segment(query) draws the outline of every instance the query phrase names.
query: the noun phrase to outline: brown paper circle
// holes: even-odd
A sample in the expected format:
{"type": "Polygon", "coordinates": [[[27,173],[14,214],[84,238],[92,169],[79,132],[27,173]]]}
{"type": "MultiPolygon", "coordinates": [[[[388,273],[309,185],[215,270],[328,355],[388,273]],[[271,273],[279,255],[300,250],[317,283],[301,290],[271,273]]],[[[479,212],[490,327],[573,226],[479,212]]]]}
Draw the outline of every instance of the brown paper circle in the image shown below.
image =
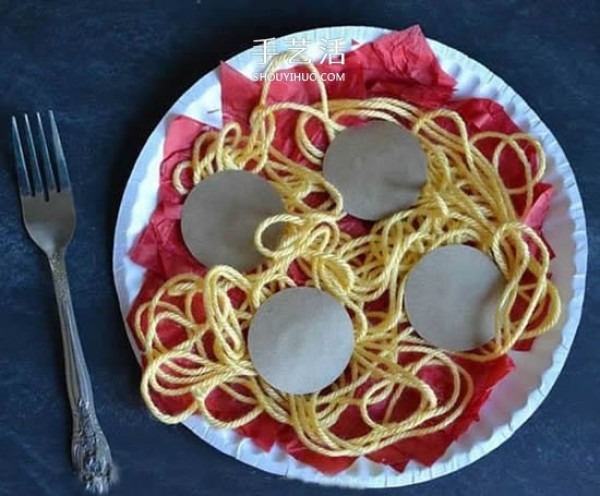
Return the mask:
{"type": "Polygon", "coordinates": [[[288,288],[273,295],[260,306],[251,322],[248,337],[249,353],[254,366],[263,379],[274,387],[284,392],[294,394],[306,394],[318,391],[335,381],[345,369],[351,357],[354,343],[352,322],[345,308],[329,294],[314,288],[288,288]]]}
{"type": "MultiPolygon", "coordinates": [[[[184,243],[195,258],[208,268],[217,265],[228,265],[240,271],[247,271],[259,265],[263,258],[254,245],[254,234],[260,223],[268,217],[284,213],[284,205],[278,193],[266,180],[255,174],[245,171],[224,171],[208,177],[197,184],[189,194],[183,206],[181,218],[181,230],[184,243]]],[[[262,241],[266,247],[275,248],[282,234],[283,226],[278,223],[265,231],[262,241]]]]}
{"type": "Polygon", "coordinates": [[[422,258],[409,273],[406,284],[404,302],[409,321],[419,335],[437,347],[452,351],[465,351],[480,347],[495,337],[495,315],[498,302],[505,284],[502,274],[492,259],[479,250],[465,245],[450,245],[433,250],[422,258]]]}
{"type": "Polygon", "coordinates": [[[415,203],[426,181],[427,173],[427,161],[426,156],[416,136],[401,125],[383,121],[373,121],[363,126],[347,128],[336,136],[325,153],[323,165],[323,173],[326,179],[337,187],[343,197],[345,211],[356,217],[368,220],[378,220],[409,207],[415,203]]]}

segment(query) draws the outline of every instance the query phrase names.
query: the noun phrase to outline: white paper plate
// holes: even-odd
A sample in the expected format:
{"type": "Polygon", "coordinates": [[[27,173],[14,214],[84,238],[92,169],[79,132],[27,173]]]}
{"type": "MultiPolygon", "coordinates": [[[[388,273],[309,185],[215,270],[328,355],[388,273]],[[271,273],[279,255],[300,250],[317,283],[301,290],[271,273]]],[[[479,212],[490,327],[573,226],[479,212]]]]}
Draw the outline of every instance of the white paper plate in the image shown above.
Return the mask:
{"type": "MultiPolygon", "coordinates": [[[[548,169],[544,180],[554,185],[555,193],[544,231],[556,254],[552,267],[553,279],[559,290],[563,304],[562,318],[556,328],[536,340],[532,350],[528,353],[512,352],[517,368],[496,387],[481,413],[481,420],[473,424],[463,436],[450,446],[444,456],[430,468],[411,462],[401,474],[387,466],[375,463],[361,457],[350,468],[335,476],[323,475],[311,467],[298,462],[277,446],[269,453],[262,452],[252,441],[241,437],[233,431],[214,429],[198,415],[191,418],[184,424],[207,443],[245,463],[269,472],[318,483],[358,487],[401,486],[426,481],[455,471],[477,460],[503,443],[531,416],[548,394],[563,367],[580,319],[584,295],[587,258],[587,242],[584,211],[574,175],[561,148],[552,134],[531,108],[501,79],[480,64],[461,53],[438,42],[429,41],[445,70],[458,80],[456,97],[489,97],[501,103],[512,118],[522,129],[540,140],[548,157],[548,169]]],[[[124,319],[141,286],[145,270],[132,263],[127,255],[134,242],[147,223],[156,204],[160,166],[167,122],[174,115],[183,114],[216,126],[221,126],[220,105],[220,86],[216,69],[203,77],[177,100],[152,133],[137,160],[125,190],[116,226],[113,265],[116,287],[124,319]]],[[[317,40],[341,38],[365,43],[374,40],[390,30],[368,27],[336,27],[311,30],[277,39],[277,51],[285,51],[292,36],[317,40]]],[[[254,50],[250,49],[230,59],[228,63],[249,76],[264,69],[254,50]]]]}

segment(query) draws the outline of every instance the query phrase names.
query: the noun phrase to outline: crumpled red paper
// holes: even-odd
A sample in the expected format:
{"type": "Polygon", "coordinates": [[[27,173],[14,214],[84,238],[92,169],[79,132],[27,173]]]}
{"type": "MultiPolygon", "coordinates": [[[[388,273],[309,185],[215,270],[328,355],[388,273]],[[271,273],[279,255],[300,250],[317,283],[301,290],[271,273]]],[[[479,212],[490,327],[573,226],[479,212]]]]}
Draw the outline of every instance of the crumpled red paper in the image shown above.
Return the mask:
{"type": "MultiPolygon", "coordinates": [[[[492,130],[508,133],[520,132],[500,105],[490,99],[475,99],[451,100],[455,81],[443,71],[420,29],[417,26],[379,38],[374,42],[363,45],[346,55],[345,65],[317,64],[319,71],[345,73],[345,81],[325,82],[329,98],[363,98],[385,96],[402,99],[426,109],[445,107],[456,110],[466,121],[469,133],[492,130]]],[[[190,158],[194,138],[211,127],[184,116],[177,116],[169,124],[161,169],[158,204],[148,224],[130,252],[131,259],[147,269],[145,280],[128,317],[130,327],[138,306],[152,297],[157,289],[169,278],[180,273],[205,273],[206,269],[192,257],[182,241],[179,222],[183,197],[171,185],[171,176],[174,168],[180,161],[190,158]]],[[[426,465],[432,465],[479,415],[479,411],[493,388],[513,367],[510,357],[502,357],[492,362],[480,364],[457,359],[474,379],[474,394],[464,413],[447,428],[430,435],[404,440],[368,455],[371,460],[387,464],[401,472],[411,459],[426,465]]],[[[326,473],[332,474],[344,470],[353,463],[354,457],[326,457],[310,451],[301,443],[291,427],[280,423],[264,414],[237,430],[267,452],[277,442],[293,457],[326,473]]],[[[224,123],[236,121],[247,131],[250,113],[259,99],[262,83],[251,81],[227,64],[222,62],[220,69],[222,92],[222,110],[224,123]]],[[[319,99],[316,83],[308,81],[274,81],[269,94],[269,103],[281,101],[295,101],[311,104],[319,99]]],[[[540,232],[550,204],[552,186],[540,183],[536,188],[534,205],[525,213],[523,198],[513,197],[514,207],[528,225],[540,232]]],[[[301,161],[302,157],[294,144],[293,131],[297,114],[286,109],[277,114],[278,125],[274,146],[295,160],[301,161]]],[[[235,418],[245,412],[247,407],[216,389],[207,399],[207,408],[220,419],[235,418]]],[[[349,408],[332,430],[341,437],[350,438],[369,432],[356,409],[349,408]]],[[[522,183],[524,177],[516,157],[503,153],[500,173],[508,188],[522,183]]],[[[427,367],[422,373],[442,398],[451,394],[453,385],[440,367],[427,367]]],[[[180,413],[193,402],[192,396],[168,397],[154,394],[156,402],[165,412],[180,413]]],[[[342,228],[354,236],[365,234],[372,224],[347,215],[340,223],[342,228]]],[[[175,345],[184,336],[175,324],[163,326],[160,331],[163,343],[175,345]]],[[[394,413],[394,419],[401,419],[414,408],[418,399],[409,393],[394,413]]],[[[326,137],[317,124],[308,130],[309,136],[317,146],[326,146],[326,137]]],[[[290,275],[299,284],[306,283],[300,271],[292,265],[290,275]]],[[[200,298],[194,305],[194,312],[200,321],[204,316],[200,298]]],[[[482,143],[482,151],[489,155],[493,149],[493,143],[482,143]]],[[[385,410],[385,402],[373,407],[372,415],[385,410]]],[[[535,150],[526,150],[531,163],[535,168],[535,150]]],[[[283,72],[300,72],[308,70],[299,66],[283,72]]],[[[374,305],[386,303],[383,298],[374,305]]],[[[525,349],[532,343],[526,343],[521,347],[525,349]]]]}

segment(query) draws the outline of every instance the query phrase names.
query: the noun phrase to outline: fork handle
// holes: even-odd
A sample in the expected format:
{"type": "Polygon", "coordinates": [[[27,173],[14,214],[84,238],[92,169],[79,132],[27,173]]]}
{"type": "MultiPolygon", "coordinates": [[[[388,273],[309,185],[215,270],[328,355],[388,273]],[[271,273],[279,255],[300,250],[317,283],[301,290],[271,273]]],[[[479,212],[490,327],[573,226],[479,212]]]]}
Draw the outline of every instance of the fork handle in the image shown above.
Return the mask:
{"type": "Polygon", "coordinates": [[[91,384],[77,328],[68,281],[64,252],[58,252],[48,256],[53,279],[60,320],[67,388],[72,414],[72,436],[71,453],[73,465],[86,489],[98,493],[106,493],[110,485],[116,478],[116,470],[113,464],[109,447],[96,415],[91,384]]]}

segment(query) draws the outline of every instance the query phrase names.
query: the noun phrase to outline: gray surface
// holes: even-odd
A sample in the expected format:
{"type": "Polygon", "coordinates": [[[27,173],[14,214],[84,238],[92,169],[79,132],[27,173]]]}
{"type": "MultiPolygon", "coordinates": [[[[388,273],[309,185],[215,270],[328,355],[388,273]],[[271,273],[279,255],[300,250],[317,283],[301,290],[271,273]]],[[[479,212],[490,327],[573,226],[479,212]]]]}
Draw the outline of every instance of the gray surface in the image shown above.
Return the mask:
{"type": "Polygon", "coordinates": [[[426,254],[408,273],[404,299],[407,315],[410,323],[422,337],[439,348],[455,351],[465,351],[480,347],[495,337],[495,315],[498,304],[506,283],[498,267],[490,257],[476,248],[463,245],[448,245],[436,249],[426,254]]]}
{"type": "Polygon", "coordinates": [[[316,392],[328,386],[340,376],[350,361],[354,345],[353,328],[352,322],[348,313],[341,303],[328,293],[315,288],[302,287],[285,289],[274,294],[260,305],[251,321],[248,336],[248,349],[253,365],[261,376],[271,385],[282,391],[293,394],[307,394],[316,392]]]}
{"type": "MultiPolygon", "coordinates": [[[[196,259],[209,268],[218,265],[229,265],[241,272],[248,271],[255,268],[263,261],[263,256],[256,248],[254,241],[255,232],[260,224],[269,217],[285,213],[284,204],[277,190],[266,180],[252,172],[242,171],[223,171],[199,182],[189,193],[183,206],[181,218],[181,231],[184,242],[196,259]]],[[[261,241],[266,248],[275,249],[283,232],[283,224],[279,223],[263,232],[261,241]]]]}
{"type": "Polygon", "coordinates": [[[374,121],[362,126],[347,128],[336,135],[325,154],[323,162],[323,175],[341,192],[345,211],[358,218],[376,221],[408,208],[416,202],[427,179],[427,159],[424,151],[415,135],[405,128],[394,123],[382,121],[374,121]]]}
{"type": "MultiPolygon", "coordinates": [[[[253,1],[227,0],[134,2],[130,1],[24,1],[0,1],[0,123],[5,123],[0,138],[0,239],[2,248],[0,298],[0,495],[79,495],[79,487],[70,472],[68,407],[63,379],[58,323],[51,283],[42,254],[31,244],[22,227],[10,152],[10,114],[49,107],[57,110],[78,206],[78,226],[68,259],[76,312],[96,395],[98,413],[121,471],[121,482],[112,495],[233,495],[342,496],[347,490],[326,489],[265,474],[218,453],[182,427],[165,427],[149,417],[138,398],[139,370],[122,327],[110,271],[112,234],[121,193],[135,158],[160,117],[187,87],[222,60],[252,45],[253,40],[317,26],[357,24],[400,28],[419,21],[427,35],[467,53],[504,78],[540,115],[563,146],[578,179],[586,208],[590,245],[589,288],[594,288],[599,274],[597,240],[600,234],[600,185],[598,116],[600,112],[599,4],[596,0],[532,1],[528,2],[467,0],[441,9],[435,1],[253,1]]],[[[422,486],[383,491],[378,494],[458,496],[472,494],[530,496],[594,495],[599,493],[600,434],[599,405],[600,293],[588,288],[583,319],[568,362],[553,391],[532,419],[498,450],[460,472],[422,486]]]]}

